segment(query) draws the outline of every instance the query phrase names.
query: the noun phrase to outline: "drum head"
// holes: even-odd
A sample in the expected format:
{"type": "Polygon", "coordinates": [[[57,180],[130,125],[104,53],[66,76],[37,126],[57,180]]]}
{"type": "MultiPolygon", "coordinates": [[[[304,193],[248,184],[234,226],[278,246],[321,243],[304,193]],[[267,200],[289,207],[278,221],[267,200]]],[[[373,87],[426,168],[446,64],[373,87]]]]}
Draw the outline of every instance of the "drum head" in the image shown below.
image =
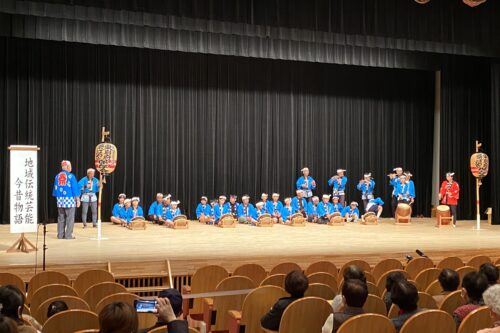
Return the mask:
{"type": "Polygon", "coordinates": [[[445,212],[450,210],[449,206],[445,205],[438,205],[436,209],[441,212],[445,212]]]}

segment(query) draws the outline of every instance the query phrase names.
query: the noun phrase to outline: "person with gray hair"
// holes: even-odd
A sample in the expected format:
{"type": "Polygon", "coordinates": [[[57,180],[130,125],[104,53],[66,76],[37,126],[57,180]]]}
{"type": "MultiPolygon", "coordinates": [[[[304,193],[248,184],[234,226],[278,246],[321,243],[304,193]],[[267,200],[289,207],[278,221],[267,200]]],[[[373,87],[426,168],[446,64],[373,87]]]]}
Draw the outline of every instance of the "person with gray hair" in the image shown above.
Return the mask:
{"type": "Polygon", "coordinates": [[[494,324],[494,328],[489,328],[478,331],[478,333],[500,333],[500,285],[498,284],[488,288],[483,294],[483,299],[485,304],[489,307],[494,324]]]}
{"type": "Polygon", "coordinates": [[[92,213],[92,218],[93,228],[97,227],[97,208],[98,204],[97,199],[97,194],[99,191],[99,183],[98,179],[94,177],[96,171],[90,167],[87,171],[87,176],[82,178],[78,183],[79,186],[82,193],[81,196],[82,216],[83,228],[86,228],[87,222],[87,216],[89,205],[92,213]]]}
{"type": "Polygon", "coordinates": [[[72,166],[70,161],[64,160],[61,163],[61,171],[56,175],[53,189],[52,196],[56,198],[58,211],[57,239],[74,239],[73,232],[75,212],[76,208],[80,207],[80,189],[75,175],[72,172],[72,166]]]}

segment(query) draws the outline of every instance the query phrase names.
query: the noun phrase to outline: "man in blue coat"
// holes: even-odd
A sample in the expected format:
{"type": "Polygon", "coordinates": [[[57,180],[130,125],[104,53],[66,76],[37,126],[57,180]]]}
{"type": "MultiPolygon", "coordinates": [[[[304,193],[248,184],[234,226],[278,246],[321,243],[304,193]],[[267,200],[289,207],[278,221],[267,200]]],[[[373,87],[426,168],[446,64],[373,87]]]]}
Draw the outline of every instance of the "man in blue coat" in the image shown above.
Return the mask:
{"type": "Polygon", "coordinates": [[[89,205],[92,213],[92,219],[93,227],[97,227],[97,194],[99,191],[99,183],[98,179],[94,177],[96,171],[92,168],[87,169],[87,176],[82,178],[78,183],[79,187],[81,191],[81,196],[82,216],[83,228],[86,228],[87,224],[87,216],[89,205]]]}
{"type": "Polygon", "coordinates": [[[156,200],[149,206],[148,215],[148,220],[155,222],[153,223],[158,223],[159,219],[159,216],[156,215],[156,213],[158,209],[159,206],[161,208],[164,195],[161,193],[157,193],[156,196],[156,200]]]}
{"type": "Polygon", "coordinates": [[[346,176],[345,175],[346,170],[344,169],[337,169],[337,175],[336,175],[332,177],[328,180],[328,185],[333,188],[332,192],[333,196],[338,196],[339,198],[340,203],[344,208],[345,206],[345,195],[346,185],[348,180],[346,176]]]}
{"type": "Polygon", "coordinates": [[[242,198],[242,202],[238,207],[237,216],[238,214],[238,221],[239,223],[256,225],[257,223],[257,213],[255,208],[249,201],[250,197],[248,195],[244,195],[242,198]]]}
{"type": "Polygon", "coordinates": [[[325,224],[329,222],[330,218],[332,215],[334,209],[333,204],[329,202],[330,200],[330,195],[326,194],[325,193],[322,197],[322,201],[319,205],[319,210],[318,208],[319,214],[319,218],[316,222],[320,224],[325,224]]]}
{"type": "Polygon", "coordinates": [[[307,214],[306,210],[307,208],[307,202],[305,198],[304,197],[304,191],[299,189],[300,190],[296,190],[296,195],[292,200],[292,201],[291,205],[295,213],[296,212],[300,212],[305,218],[307,214]]]}
{"type": "Polygon", "coordinates": [[[58,239],[74,239],[73,234],[75,211],[77,207],[80,207],[80,189],[75,175],[71,173],[72,167],[70,161],[65,160],[61,162],[61,167],[62,171],[56,175],[52,195],[56,198],[58,211],[58,218],[57,235],[58,239]]]}
{"type": "Polygon", "coordinates": [[[296,182],[296,189],[299,190],[303,190],[304,192],[304,198],[308,199],[309,201],[313,194],[312,190],[316,189],[316,183],[314,179],[310,176],[309,175],[309,169],[305,166],[301,171],[303,174],[303,176],[298,178],[296,182]]]}

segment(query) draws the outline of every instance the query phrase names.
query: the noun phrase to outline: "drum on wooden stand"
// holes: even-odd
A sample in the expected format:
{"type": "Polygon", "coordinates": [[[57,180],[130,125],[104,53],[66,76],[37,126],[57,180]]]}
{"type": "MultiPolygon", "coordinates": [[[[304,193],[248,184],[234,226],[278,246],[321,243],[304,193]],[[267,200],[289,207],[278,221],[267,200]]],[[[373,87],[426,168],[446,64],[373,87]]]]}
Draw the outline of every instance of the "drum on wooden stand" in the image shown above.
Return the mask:
{"type": "Polygon", "coordinates": [[[222,228],[235,228],[236,224],[236,220],[233,216],[232,214],[228,213],[222,215],[219,220],[218,226],[222,228]]]}
{"type": "Polygon", "coordinates": [[[188,229],[189,227],[189,225],[187,217],[184,215],[178,215],[173,218],[173,229],[188,229]]]}
{"type": "Polygon", "coordinates": [[[396,224],[400,224],[405,225],[410,224],[411,219],[412,209],[410,205],[406,203],[398,203],[396,210],[396,224]]]}
{"type": "Polygon", "coordinates": [[[262,215],[258,217],[257,224],[258,227],[272,227],[273,225],[273,223],[272,218],[270,214],[262,214],[262,215]]]}
{"type": "Polygon", "coordinates": [[[333,226],[340,226],[344,225],[345,220],[341,215],[339,212],[336,212],[332,214],[329,220],[328,225],[333,226]]]}
{"type": "Polygon", "coordinates": [[[445,205],[440,205],[436,207],[436,226],[439,227],[442,225],[448,225],[452,222],[453,218],[451,215],[451,211],[449,206],[445,205]]]}
{"type": "Polygon", "coordinates": [[[127,224],[127,228],[131,230],[141,230],[139,229],[145,230],[147,225],[147,222],[144,217],[140,216],[135,216],[137,217],[132,218],[131,222],[127,224]]]}
{"type": "Polygon", "coordinates": [[[296,213],[292,215],[290,219],[290,226],[305,226],[306,224],[306,219],[303,215],[302,213],[296,213]]]}
{"type": "Polygon", "coordinates": [[[367,225],[376,225],[378,224],[378,220],[377,215],[373,212],[366,212],[362,217],[362,224],[367,225]]]}

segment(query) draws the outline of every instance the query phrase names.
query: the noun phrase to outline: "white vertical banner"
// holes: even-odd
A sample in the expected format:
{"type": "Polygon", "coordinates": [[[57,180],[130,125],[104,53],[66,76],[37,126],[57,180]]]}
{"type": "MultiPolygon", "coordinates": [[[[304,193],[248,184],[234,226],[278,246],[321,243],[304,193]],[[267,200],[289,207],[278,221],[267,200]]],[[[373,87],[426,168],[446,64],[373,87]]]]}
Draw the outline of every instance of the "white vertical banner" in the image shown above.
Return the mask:
{"type": "Polygon", "coordinates": [[[10,146],[10,233],[20,233],[37,232],[38,214],[38,166],[37,155],[39,147],[34,146],[10,146]]]}

